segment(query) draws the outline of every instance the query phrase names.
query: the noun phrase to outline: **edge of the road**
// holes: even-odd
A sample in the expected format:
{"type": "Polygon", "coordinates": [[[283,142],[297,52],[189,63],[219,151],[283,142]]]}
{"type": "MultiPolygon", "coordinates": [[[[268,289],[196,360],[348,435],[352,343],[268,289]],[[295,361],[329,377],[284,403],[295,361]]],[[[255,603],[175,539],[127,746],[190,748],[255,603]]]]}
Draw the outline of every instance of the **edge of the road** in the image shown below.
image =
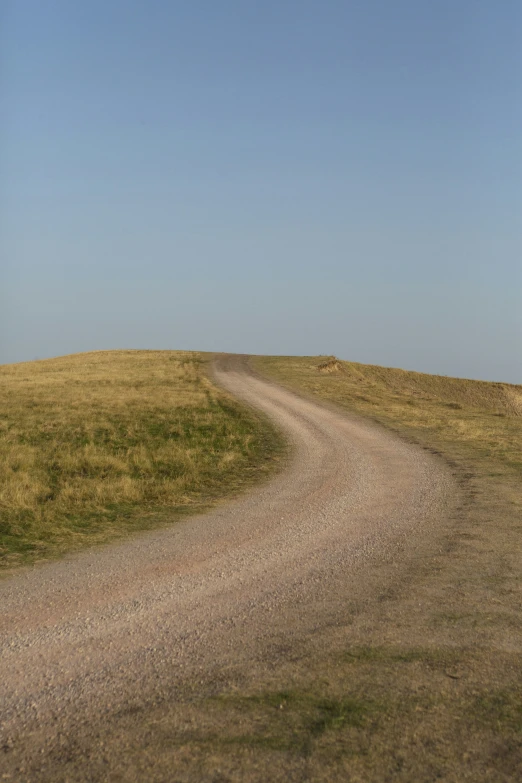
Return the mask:
{"type": "MultiPolygon", "coordinates": [[[[210,364],[209,371],[209,376],[213,382],[234,399],[242,404],[252,408],[249,402],[235,396],[221,385],[216,376],[219,361],[237,359],[242,369],[247,370],[249,375],[263,382],[293,395],[297,398],[319,406],[350,421],[363,424],[376,430],[397,438],[403,442],[429,453],[435,461],[443,464],[445,468],[450,470],[456,483],[462,491],[466,493],[467,468],[457,464],[448,456],[427,442],[423,442],[411,434],[404,431],[400,427],[379,420],[373,416],[360,413],[354,410],[350,410],[340,405],[292,385],[283,383],[260,371],[251,365],[257,354],[236,354],[223,352],[215,354],[210,364]]],[[[290,458],[292,445],[286,438],[284,433],[280,431],[281,436],[289,444],[290,458]]],[[[263,412],[253,407],[262,416],[268,419],[263,412]]],[[[276,426],[270,419],[272,426],[276,426]]],[[[280,468],[284,470],[284,465],[280,468]]]]}

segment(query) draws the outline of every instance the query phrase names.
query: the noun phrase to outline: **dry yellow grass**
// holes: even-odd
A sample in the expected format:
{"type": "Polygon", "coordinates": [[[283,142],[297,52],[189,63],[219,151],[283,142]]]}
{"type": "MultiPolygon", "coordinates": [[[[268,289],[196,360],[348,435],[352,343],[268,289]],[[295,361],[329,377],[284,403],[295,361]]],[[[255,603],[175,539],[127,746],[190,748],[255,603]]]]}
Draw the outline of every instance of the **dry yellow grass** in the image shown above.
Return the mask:
{"type": "Polygon", "coordinates": [[[190,511],[234,490],[268,464],[280,445],[277,437],[265,421],[248,412],[215,387],[206,375],[208,357],[195,353],[164,351],[112,351],[82,354],[0,367],[0,556],[5,565],[49,555],[84,544],[108,540],[126,531],[158,524],[160,512],[190,511]]]}
{"type": "Polygon", "coordinates": [[[285,384],[353,411],[369,416],[430,446],[436,445],[453,454],[457,451],[462,455],[464,449],[471,459],[484,462],[485,471],[495,470],[496,461],[512,475],[519,475],[522,468],[522,386],[503,383],[495,383],[433,375],[338,360],[334,357],[256,357],[253,362],[262,372],[285,384]]]}

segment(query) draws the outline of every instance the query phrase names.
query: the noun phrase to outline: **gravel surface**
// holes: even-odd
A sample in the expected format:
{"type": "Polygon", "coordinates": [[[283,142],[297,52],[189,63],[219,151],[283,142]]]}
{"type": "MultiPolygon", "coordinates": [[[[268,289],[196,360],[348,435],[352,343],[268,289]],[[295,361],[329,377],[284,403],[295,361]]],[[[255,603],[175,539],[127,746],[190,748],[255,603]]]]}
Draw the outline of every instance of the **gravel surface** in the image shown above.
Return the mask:
{"type": "MultiPolygon", "coordinates": [[[[322,625],[343,622],[347,603],[360,577],[376,560],[400,563],[401,553],[415,536],[429,531],[448,510],[454,490],[450,472],[441,461],[367,421],[343,415],[297,396],[253,374],[244,358],[232,356],[216,360],[215,380],[243,401],[265,412],[286,434],[294,449],[287,467],[275,478],[245,496],[211,512],[154,533],[143,534],[127,542],[96,549],[57,562],[25,570],[0,584],[1,620],[1,737],[0,766],[5,780],[89,780],[106,779],[92,760],[110,734],[109,766],[123,763],[124,742],[119,746],[113,730],[124,715],[141,722],[149,704],[170,704],[218,680],[225,672],[277,664],[278,656],[288,659],[301,639],[321,631],[322,625]],[[76,752],[85,760],[62,771],[76,752]]],[[[132,769],[120,779],[133,780],[132,769]]]]}

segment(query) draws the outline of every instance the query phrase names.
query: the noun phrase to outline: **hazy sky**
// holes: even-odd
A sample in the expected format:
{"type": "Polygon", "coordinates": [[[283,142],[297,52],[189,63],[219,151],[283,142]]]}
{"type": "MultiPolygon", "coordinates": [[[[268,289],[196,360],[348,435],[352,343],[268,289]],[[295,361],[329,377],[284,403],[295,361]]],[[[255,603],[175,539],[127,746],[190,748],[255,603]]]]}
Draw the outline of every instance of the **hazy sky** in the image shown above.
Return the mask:
{"type": "Polygon", "coordinates": [[[3,4],[1,24],[0,227],[0,363],[103,348],[175,348],[278,354],[336,354],[342,358],[451,375],[522,382],[522,2],[516,0],[192,0],[13,0],[3,4]]]}

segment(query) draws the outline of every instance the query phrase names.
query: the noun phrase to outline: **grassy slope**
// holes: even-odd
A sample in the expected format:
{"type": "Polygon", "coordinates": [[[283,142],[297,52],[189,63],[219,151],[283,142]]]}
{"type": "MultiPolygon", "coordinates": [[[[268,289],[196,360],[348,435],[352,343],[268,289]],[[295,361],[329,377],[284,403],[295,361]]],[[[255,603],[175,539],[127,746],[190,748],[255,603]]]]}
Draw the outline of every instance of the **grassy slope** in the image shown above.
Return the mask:
{"type": "Polygon", "coordinates": [[[196,511],[233,492],[270,468],[281,449],[280,439],[267,422],[241,407],[207,379],[209,357],[195,353],[163,351],[115,351],[89,353],[0,367],[0,563],[3,567],[48,557],[89,544],[111,540],[131,530],[144,529],[171,521],[174,515],[196,511]]]}
{"type": "Polygon", "coordinates": [[[343,361],[330,357],[258,357],[252,362],[259,370],[279,381],[298,390],[372,418],[428,446],[439,447],[447,455],[458,455],[460,460],[469,457],[480,477],[500,472],[503,479],[510,477],[518,479],[522,472],[522,386],[445,377],[343,361]]]}
{"type": "MultiPolygon", "coordinates": [[[[187,742],[180,731],[168,729],[168,748],[179,747],[180,770],[196,765],[203,780],[218,766],[226,780],[277,780],[424,781],[517,781],[522,779],[521,599],[522,545],[522,451],[521,387],[454,379],[344,362],[328,357],[256,357],[251,363],[261,373],[304,393],[372,418],[446,458],[462,488],[462,504],[436,535],[419,542],[416,557],[395,569],[393,564],[376,564],[366,601],[356,598],[347,605],[345,626],[328,629],[291,661],[278,660],[270,676],[254,674],[240,685],[234,682],[186,713],[198,728],[187,742]]],[[[160,735],[153,751],[161,756],[167,739],[160,735]]]]}

